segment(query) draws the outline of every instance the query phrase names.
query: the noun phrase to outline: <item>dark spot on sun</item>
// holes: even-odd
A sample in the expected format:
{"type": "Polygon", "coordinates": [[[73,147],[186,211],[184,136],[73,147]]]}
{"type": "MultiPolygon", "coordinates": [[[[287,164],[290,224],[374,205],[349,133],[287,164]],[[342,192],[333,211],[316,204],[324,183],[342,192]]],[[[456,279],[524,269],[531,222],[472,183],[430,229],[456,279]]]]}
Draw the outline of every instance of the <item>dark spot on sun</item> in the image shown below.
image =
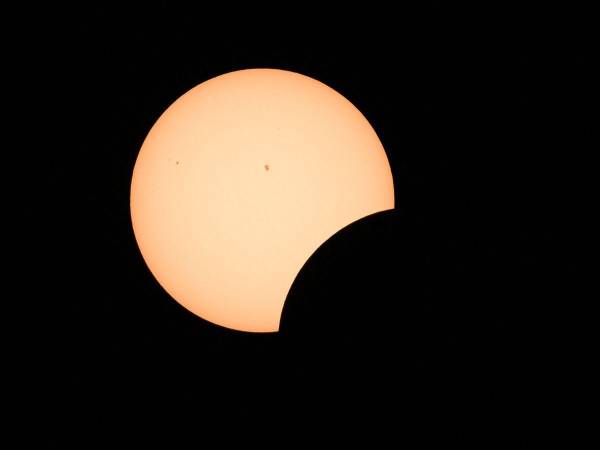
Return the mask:
{"type": "Polygon", "coordinates": [[[266,171],[269,171],[270,167],[268,164],[265,164],[264,167],[266,171]]]}
{"type": "Polygon", "coordinates": [[[179,161],[176,161],[176,165],[179,165],[179,161]]]}

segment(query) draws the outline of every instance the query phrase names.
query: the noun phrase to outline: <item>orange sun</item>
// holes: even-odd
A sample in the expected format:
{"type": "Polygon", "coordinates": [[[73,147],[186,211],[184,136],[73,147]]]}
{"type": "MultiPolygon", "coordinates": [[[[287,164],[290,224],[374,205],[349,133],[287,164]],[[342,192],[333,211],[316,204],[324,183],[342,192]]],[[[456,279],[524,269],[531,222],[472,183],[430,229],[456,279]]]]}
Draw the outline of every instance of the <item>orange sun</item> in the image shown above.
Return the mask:
{"type": "Polygon", "coordinates": [[[181,97],[164,112],[148,134],[136,161],[131,184],[131,215],[136,240],[146,263],[162,287],[183,306],[204,319],[223,326],[243,331],[270,332],[278,330],[281,312],[289,289],[300,269],[315,250],[338,230],[365,216],[394,207],[394,190],[390,167],[382,144],[364,116],[344,97],[319,81],[293,72],[271,69],[251,69],[228,73],[200,84],[181,97]]]}

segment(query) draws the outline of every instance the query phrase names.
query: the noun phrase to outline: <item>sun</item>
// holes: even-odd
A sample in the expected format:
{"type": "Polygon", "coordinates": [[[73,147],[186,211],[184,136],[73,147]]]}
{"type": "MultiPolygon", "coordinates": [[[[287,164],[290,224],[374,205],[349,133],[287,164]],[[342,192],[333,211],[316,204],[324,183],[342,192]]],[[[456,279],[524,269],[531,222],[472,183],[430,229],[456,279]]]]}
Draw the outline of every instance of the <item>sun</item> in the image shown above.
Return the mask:
{"type": "Polygon", "coordinates": [[[130,204],[134,234],[146,264],[162,287],[181,305],[210,322],[242,331],[277,332],[285,298],[298,272],[313,252],[331,236],[345,226],[368,215],[394,208],[393,180],[386,153],[377,135],[365,117],[344,97],[321,82],[297,73],[273,69],[248,69],[225,74],[202,83],[183,95],[164,112],[150,131],[139,152],[132,175],[130,204]]]}

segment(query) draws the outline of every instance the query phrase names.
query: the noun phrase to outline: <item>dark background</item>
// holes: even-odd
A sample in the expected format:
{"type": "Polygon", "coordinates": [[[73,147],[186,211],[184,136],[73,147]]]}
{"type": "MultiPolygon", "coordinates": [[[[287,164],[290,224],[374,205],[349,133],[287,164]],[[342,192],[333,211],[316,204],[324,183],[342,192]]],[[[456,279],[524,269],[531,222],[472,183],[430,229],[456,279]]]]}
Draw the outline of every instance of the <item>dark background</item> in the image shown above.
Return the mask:
{"type": "Polygon", "coordinates": [[[592,324],[594,296],[584,289],[588,184],[586,153],[592,152],[588,80],[590,28],[584,23],[585,11],[457,8],[433,1],[416,10],[387,11],[347,6],[352,18],[303,5],[242,10],[232,4],[228,15],[163,5],[131,10],[94,7],[37,14],[34,38],[21,54],[22,74],[32,98],[22,117],[36,125],[23,139],[35,150],[17,189],[29,199],[21,205],[25,238],[15,264],[26,275],[8,281],[19,288],[7,298],[17,311],[6,315],[10,372],[16,375],[9,387],[14,448],[26,448],[33,439],[43,443],[35,448],[442,448],[567,448],[591,446],[595,341],[592,324]],[[280,333],[254,334],[231,331],[205,322],[171,300],[147,270],[134,240],[129,213],[129,184],[136,155],[150,127],[173,101],[197,84],[228,71],[254,67],[271,67],[296,71],[323,81],[349,99],[369,120],[384,144],[394,174],[396,210],[371,216],[339,232],[309,259],[287,297],[280,333]]]}

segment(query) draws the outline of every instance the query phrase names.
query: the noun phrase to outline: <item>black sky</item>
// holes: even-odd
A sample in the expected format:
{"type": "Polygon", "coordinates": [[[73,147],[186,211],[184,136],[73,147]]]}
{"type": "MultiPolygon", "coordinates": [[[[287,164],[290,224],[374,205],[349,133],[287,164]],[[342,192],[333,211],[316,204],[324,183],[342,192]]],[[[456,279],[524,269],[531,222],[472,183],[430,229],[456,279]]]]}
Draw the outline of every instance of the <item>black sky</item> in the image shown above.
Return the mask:
{"type": "Polygon", "coordinates": [[[583,22],[584,12],[458,9],[433,1],[416,10],[384,11],[354,7],[352,19],[291,5],[265,13],[261,21],[236,8],[230,15],[166,6],[127,11],[99,6],[38,16],[41,25],[20,57],[33,108],[23,114],[36,126],[26,141],[41,140],[30,155],[36,162],[18,188],[28,199],[20,213],[26,239],[15,265],[24,269],[18,290],[4,300],[17,307],[8,314],[9,367],[16,376],[9,388],[16,399],[11,415],[19,430],[14,448],[27,448],[33,438],[44,443],[40,448],[359,448],[475,448],[587,447],[592,420],[584,411],[592,401],[593,297],[583,289],[584,258],[588,245],[585,230],[586,153],[590,151],[591,121],[589,101],[590,30],[583,22]],[[295,282],[285,305],[281,333],[256,335],[223,329],[196,317],[169,298],[148,271],[135,244],[129,216],[129,183],[136,155],[150,127],[170,103],[197,84],[227,71],[253,67],[271,67],[296,71],[318,79],[345,95],[367,117],[383,142],[394,174],[397,210],[370,217],[338,233],[309,260],[295,282]]]}

